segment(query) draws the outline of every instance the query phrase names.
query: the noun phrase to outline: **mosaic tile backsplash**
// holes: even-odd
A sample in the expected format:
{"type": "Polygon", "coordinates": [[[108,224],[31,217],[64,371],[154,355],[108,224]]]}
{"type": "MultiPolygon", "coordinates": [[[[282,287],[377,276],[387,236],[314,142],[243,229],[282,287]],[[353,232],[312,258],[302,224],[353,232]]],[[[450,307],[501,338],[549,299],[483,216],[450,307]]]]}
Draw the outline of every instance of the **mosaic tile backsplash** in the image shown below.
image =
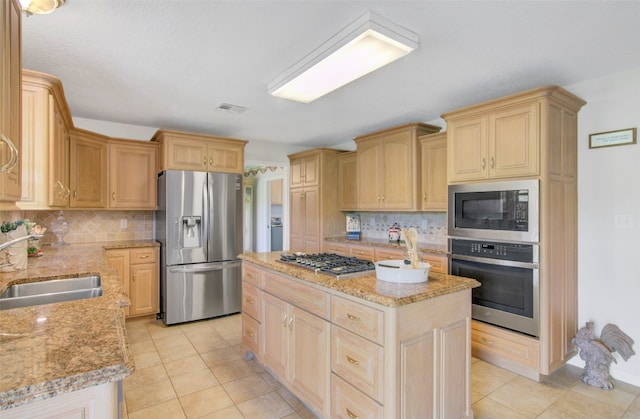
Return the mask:
{"type": "MultiPolygon", "coordinates": [[[[63,240],[68,243],[85,243],[130,240],[149,240],[153,238],[153,211],[110,211],[88,210],[66,210],[62,213],[70,228],[63,240]],[[127,227],[121,227],[121,220],[126,220],[127,227]]],[[[57,238],[50,230],[51,223],[56,220],[60,213],[59,209],[49,211],[18,211],[2,213],[2,220],[13,220],[21,218],[26,218],[49,229],[39,243],[45,245],[57,242],[57,238]]]]}
{"type": "Polygon", "coordinates": [[[360,215],[361,229],[362,238],[388,239],[388,229],[396,222],[402,228],[409,228],[413,227],[417,230],[420,242],[429,243],[446,244],[447,236],[446,217],[446,213],[399,213],[355,212],[360,215]]]}

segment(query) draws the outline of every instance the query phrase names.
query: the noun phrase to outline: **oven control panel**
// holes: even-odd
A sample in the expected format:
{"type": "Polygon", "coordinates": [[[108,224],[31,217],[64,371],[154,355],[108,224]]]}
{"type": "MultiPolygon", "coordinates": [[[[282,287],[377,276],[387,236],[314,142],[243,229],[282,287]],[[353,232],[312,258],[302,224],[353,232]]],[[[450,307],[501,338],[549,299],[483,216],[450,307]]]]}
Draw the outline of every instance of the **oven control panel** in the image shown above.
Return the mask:
{"type": "Polygon", "coordinates": [[[459,255],[472,256],[512,261],[525,262],[537,262],[537,245],[518,243],[510,243],[486,241],[457,239],[450,239],[449,251],[453,255],[459,255]]]}

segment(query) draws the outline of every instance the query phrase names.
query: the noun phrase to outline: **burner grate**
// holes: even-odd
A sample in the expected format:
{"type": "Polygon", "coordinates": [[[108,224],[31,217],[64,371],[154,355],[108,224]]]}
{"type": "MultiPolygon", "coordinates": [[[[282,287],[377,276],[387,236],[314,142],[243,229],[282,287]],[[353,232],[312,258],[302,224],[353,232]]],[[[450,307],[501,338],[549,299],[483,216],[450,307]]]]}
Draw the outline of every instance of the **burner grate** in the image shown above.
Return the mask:
{"type": "Polygon", "coordinates": [[[374,263],[370,261],[354,257],[344,256],[332,253],[316,253],[312,254],[298,253],[289,254],[283,253],[279,261],[327,274],[340,278],[344,278],[366,273],[375,269],[374,263]]]}

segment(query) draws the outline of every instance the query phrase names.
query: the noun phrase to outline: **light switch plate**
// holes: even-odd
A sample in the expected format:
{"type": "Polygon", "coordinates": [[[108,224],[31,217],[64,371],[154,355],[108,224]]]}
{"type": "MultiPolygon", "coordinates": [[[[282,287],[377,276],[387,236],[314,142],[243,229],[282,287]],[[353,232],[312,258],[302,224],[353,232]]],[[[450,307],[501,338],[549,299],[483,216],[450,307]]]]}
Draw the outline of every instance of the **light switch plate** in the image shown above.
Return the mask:
{"type": "Polygon", "coordinates": [[[120,222],[120,228],[122,229],[126,229],[127,227],[127,219],[121,219],[120,222]]]}

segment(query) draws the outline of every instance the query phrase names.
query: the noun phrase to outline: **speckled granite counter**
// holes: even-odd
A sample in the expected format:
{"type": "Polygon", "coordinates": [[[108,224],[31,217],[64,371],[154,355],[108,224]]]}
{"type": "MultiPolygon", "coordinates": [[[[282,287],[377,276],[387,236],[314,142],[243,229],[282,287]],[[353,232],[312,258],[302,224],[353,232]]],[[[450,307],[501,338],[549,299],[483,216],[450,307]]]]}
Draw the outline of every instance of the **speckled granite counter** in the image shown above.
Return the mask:
{"type": "Polygon", "coordinates": [[[103,296],[95,298],[0,311],[0,410],[9,409],[32,401],[46,399],[65,393],[122,379],[131,374],[134,369],[133,359],[129,351],[125,329],[123,307],[130,304],[120,284],[120,279],[108,265],[105,256],[104,248],[142,247],[160,245],[153,241],[126,241],[56,247],[43,246],[43,257],[29,258],[27,270],[0,274],[0,294],[12,284],[88,274],[100,274],[102,283],[103,296]]]}
{"type": "Polygon", "coordinates": [[[399,306],[456,292],[480,286],[480,283],[473,279],[438,273],[430,273],[428,281],[424,283],[412,284],[398,284],[377,280],[374,272],[350,278],[337,280],[333,276],[314,272],[306,269],[280,262],[280,252],[272,252],[268,253],[244,253],[239,257],[246,261],[326,288],[389,307],[399,306]]]}
{"type": "MultiPolygon", "coordinates": [[[[402,250],[406,250],[406,245],[402,242],[391,242],[387,240],[371,238],[363,238],[360,240],[350,240],[343,236],[337,237],[328,237],[323,240],[327,241],[348,244],[376,247],[381,247],[402,250]]],[[[419,241],[418,246],[423,253],[442,254],[446,254],[448,249],[446,244],[432,243],[420,243],[419,241]]]]}

